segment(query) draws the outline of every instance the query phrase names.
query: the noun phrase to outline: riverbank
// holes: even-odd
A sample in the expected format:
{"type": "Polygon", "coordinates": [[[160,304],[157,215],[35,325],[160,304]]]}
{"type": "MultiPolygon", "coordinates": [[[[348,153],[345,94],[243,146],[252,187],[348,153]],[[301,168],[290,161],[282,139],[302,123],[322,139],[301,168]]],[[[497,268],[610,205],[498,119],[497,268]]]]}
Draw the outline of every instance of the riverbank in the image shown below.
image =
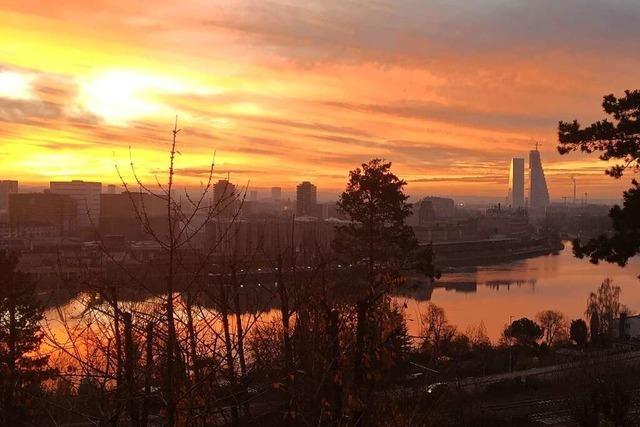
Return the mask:
{"type": "Polygon", "coordinates": [[[504,237],[478,240],[435,243],[432,245],[435,255],[436,264],[442,271],[453,270],[457,268],[474,266],[491,265],[556,253],[564,250],[564,245],[561,240],[550,238],[538,238],[524,240],[504,237]]]}
{"type": "Polygon", "coordinates": [[[538,256],[499,262],[494,264],[452,268],[445,271],[443,275],[432,287],[422,286],[402,292],[396,299],[400,304],[406,304],[409,330],[418,334],[420,327],[420,314],[425,312],[427,303],[431,301],[445,309],[450,322],[462,330],[483,323],[491,339],[496,340],[511,317],[533,317],[540,311],[546,309],[559,310],[572,319],[583,317],[590,292],[594,291],[607,276],[622,289],[620,300],[636,314],[640,309],[640,280],[636,277],[640,271],[640,257],[633,258],[624,269],[614,264],[602,263],[595,265],[573,256],[571,242],[563,241],[564,248],[557,253],[551,252],[538,256]]]}

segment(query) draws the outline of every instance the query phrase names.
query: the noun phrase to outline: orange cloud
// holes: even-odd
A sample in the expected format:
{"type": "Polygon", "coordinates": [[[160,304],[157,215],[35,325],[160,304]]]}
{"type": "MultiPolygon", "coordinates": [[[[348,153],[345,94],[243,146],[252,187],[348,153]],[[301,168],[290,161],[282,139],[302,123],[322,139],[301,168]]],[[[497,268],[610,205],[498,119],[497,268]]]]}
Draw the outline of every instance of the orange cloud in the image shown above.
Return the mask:
{"type": "Polygon", "coordinates": [[[348,170],[376,155],[394,161],[396,171],[408,181],[411,194],[491,195],[501,199],[505,194],[509,157],[526,157],[534,139],[542,140],[543,161],[547,169],[552,197],[558,199],[571,192],[570,175],[577,176],[583,189],[600,198],[618,198],[625,184],[603,176],[604,164],[583,155],[560,157],[555,150],[557,120],[578,118],[586,122],[600,117],[600,96],[637,85],[640,59],[627,55],[639,36],[640,7],[632,1],[620,1],[615,7],[592,0],[580,3],[580,16],[575,15],[577,0],[550,4],[452,1],[440,5],[410,0],[395,2],[325,2],[298,4],[281,1],[255,2],[154,2],[153,8],[140,2],[60,0],[54,7],[43,7],[40,0],[7,0],[0,7],[0,164],[5,176],[29,182],[45,182],[50,179],[85,178],[116,182],[114,163],[127,163],[131,146],[141,174],[147,179],[165,168],[170,129],[177,114],[182,128],[179,174],[184,184],[198,183],[215,150],[220,171],[231,171],[232,179],[259,187],[278,185],[289,187],[304,179],[316,181],[320,188],[336,192],[343,186],[348,170]]]}

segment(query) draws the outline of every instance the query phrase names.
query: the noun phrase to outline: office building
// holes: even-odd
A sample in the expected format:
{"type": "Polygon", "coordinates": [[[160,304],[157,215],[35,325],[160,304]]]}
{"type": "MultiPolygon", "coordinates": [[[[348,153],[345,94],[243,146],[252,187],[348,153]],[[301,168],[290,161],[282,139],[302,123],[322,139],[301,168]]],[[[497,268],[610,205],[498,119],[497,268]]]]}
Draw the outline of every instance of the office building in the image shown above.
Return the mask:
{"type": "Polygon", "coordinates": [[[18,192],[18,181],[12,180],[0,180],[0,210],[4,210],[8,209],[8,202],[9,194],[16,193],[18,192]]]}
{"type": "Polygon", "coordinates": [[[525,178],[524,173],[525,163],[524,158],[513,158],[511,162],[509,178],[508,203],[514,209],[520,208],[525,206],[525,178]]]}
{"type": "Polygon", "coordinates": [[[424,200],[419,204],[418,215],[418,226],[427,226],[433,223],[436,219],[436,215],[432,200],[424,200]]]}
{"type": "Polygon", "coordinates": [[[119,194],[105,193],[101,195],[99,230],[103,237],[115,235],[124,236],[125,240],[144,240],[149,239],[147,225],[157,236],[167,232],[167,220],[166,205],[164,201],[150,194],[133,192],[124,192],[119,194]]]}
{"type": "Polygon", "coordinates": [[[9,195],[9,222],[11,231],[19,236],[35,235],[58,236],[66,236],[76,230],[78,211],[76,201],[68,195],[46,193],[13,193],[9,195]]]}
{"type": "Polygon", "coordinates": [[[440,219],[449,218],[455,216],[455,204],[453,199],[444,197],[428,196],[423,199],[422,203],[427,202],[431,204],[436,217],[436,218],[440,219]]]}
{"type": "Polygon", "coordinates": [[[214,198],[214,203],[223,203],[224,201],[228,201],[236,196],[236,187],[232,183],[227,180],[219,180],[214,186],[214,192],[213,196],[214,198]]]}
{"type": "Polygon", "coordinates": [[[50,182],[50,193],[55,194],[66,195],[73,199],[76,203],[77,213],[77,224],[79,229],[89,229],[98,227],[100,219],[100,207],[102,188],[101,182],[87,182],[79,180],[71,181],[54,181],[50,182]]]}
{"type": "Polygon", "coordinates": [[[277,201],[281,201],[282,199],[282,191],[281,187],[272,187],[271,190],[271,197],[274,202],[277,201]]]}
{"type": "Polygon", "coordinates": [[[345,219],[344,214],[340,210],[336,201],[333,202],[329,202],[321,205],[322,209],[322,218],[325,219],[333,218],[336,219],[345,219]]]}
{"type": "Polygon", "coordinates": [[[541,160],[540,153],[537,148],[534,150],[530,151],[529,160],[530,186],[529,203],[529,207],[536,210],[545,211],[549,204],[549,195],[541,160]]]}
{"type": "Polygon", "coordinates": [[[297,216],[318,216],[317,193],[317,189],[315,185],[310,182],[305,181],[297,186],[296,213],[297,216]]]}
{"type": "Polygon", "coordinates": [[[213,194],[213,198],[214,208],[217,215],[225,217],[233,217],[236,213],[238,202],[238,196],[235,185],[227,180],[220,180],[214,185],[213,194]]]}

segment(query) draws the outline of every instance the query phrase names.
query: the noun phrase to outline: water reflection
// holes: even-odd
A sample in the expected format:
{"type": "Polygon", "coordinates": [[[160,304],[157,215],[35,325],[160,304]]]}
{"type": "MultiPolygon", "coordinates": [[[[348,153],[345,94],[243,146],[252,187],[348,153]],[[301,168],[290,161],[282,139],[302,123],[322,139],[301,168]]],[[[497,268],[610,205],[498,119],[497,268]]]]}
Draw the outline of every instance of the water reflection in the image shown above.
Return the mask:
{"type": "Polygon", "coordinates": [[[496,340],[511,317],[532,317],[540,311],[547,309],[558,309],[571,318],[583,317],[589,293],[597,288],[604,278],[611,277],[616,285],[622,288],[621,301],[635,312],[640,312],[640,282],[637,277],[640,272],[640,260],[636,257],[624,268],[609,264],[594,265],[585,260],[573,258],[571,242],[565,242],[565,249],[556,255],[549,255],[491,266],[471,268],[446,274],[432,290],[416,289],[401,294],[396,298],[401,304],[406,303],[410,330],[412,334],[419,334],[419,317],[429,300],[444,308],[451,323],[455,324],[462,330],[483,322],[491,338],[496,340]]]}
{"type": "MultiPolygon", "coordinates": [[[[423,279],[411,278],[407,287],[398,292],[395,298],[401,305],[407,305],[406,313],[411,334],[419,335],[419,318],[429,300],[445,308],[449,321],[463,330],[483,322],[491,339],[497,340],[510,317],[532,317],[540,311],[547,309],[560,310],[571,318],[583,317],[588,294],[597,288],[604,278],[611,277],[615,284],[622,287],[621,301],[635,312],[640,311],[640,282],[636,277],[640,271],[640,260],[634,258],[625,269],[611,264],[592,265],[585,260],[574,259],[570,242],[565,242],[565,249],[557,255],[550,255],[491,266],[476,267],[447,273],[432,286],[427,286],[423,279]]],[[[63,312],[73,312],[80,290],[59,290],[55,292],[45,292],[40,296],[48,308],[46,316],[53,321],[63,312]]],[[[262,286],[260,291],[242,292],[241,307],[242,311],[269,312],[276,307],[277,299],[275,291],[262,286]]],[[[129,303],[144,303],[149,297],[149,293],[122,288],[118,298],[129,303]]],[[[215,310],[215,303],[201,296],[195,303],[202,307],[215,310]]]]}
{"type": "Polygon", "coordinates": [[[536,279],[517,280],[519,279],[511,280],[491,280],[484,283],[489,287],[499,291],[502,287],[503,291],[506,287],[506,291],[509,291],[512,286],[519,287],[529,287],[533,292],[535,289],[536,279]]]}

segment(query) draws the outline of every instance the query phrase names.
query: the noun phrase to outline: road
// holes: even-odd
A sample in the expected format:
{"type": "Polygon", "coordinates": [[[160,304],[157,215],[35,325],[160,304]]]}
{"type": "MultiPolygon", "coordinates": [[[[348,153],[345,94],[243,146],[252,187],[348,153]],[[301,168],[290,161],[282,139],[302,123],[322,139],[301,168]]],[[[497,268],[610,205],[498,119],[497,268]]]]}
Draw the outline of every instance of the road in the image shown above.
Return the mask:
{"type": "Polygon", "coordinates": [[[602,355],[595,357],[589,357],[579,361],[512,372],[481,377],[470,377],[457,381],[449,382],[450,386],[467,391],[480,391],[492,384],[520,379],[524,381],[530,377],[540,377],[565,375],[580,368],[613,365],[618,366],[632,364],[640,364],[640,351],[630,351],[630,352],[602,355]]]}

